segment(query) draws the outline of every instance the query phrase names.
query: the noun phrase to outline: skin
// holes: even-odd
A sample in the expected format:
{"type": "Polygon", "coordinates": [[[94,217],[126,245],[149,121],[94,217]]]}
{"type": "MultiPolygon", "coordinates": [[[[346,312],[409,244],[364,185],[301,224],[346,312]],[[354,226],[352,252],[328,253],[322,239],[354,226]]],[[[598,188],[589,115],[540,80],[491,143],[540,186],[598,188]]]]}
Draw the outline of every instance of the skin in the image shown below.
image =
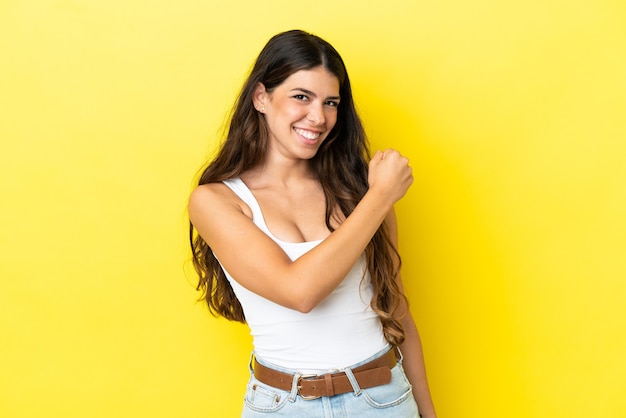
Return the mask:
{"type": "MultiPolygon", "coordinates": [[[[339,99],[339,82],[335,76],[321,66],[310,70],[302,70],[293,74],[270,93],[259,83],[255,90],[254,107],[263,114],[268,124],[270,136],[267,158],[262,164],[242,174],[241,178],[252,191],[261,206],[267,226],[278,239],[289,242],[324,241],[295,261],[291,261],[279,246],[253,223],[251,209],[223,183],[212,183],[199,186],[192,192],[189,202],[189,216],[195,227],[226,268],[240,284],[263,297],[288,308],[308,313],[330,294],[342,281],[360,256],[382,222],[387,222],[391,228],[393,239],[397,241],[397,230],[393,206],[406,192],[414,179],[407,159],[394,150],[378,151],[371,159],[368,178],[369,190],[348,218],[338,217],[333,234],[325,225],[325,200],[322,188],[310,169],[309,162],[336,123],[339,99]],[[246,257],[239,257],[245,247],[246,257]]],[[[401,348],[405,356],[405,368],[422,414],[426,417],[435,417],[427,385],[419,336],[410,313],[402,319],[408,338],[401,348]]]]}
{"type": "MultiPolygon", "coordinates": [[[[405,332],[405,341],[400,347],[403,354],[403,366],[409,380],[413,387],[413,393],[419,408],[419,412],[423,418],[435,418],[436,415],[428,384],[422,346],[420,337],[412,315],[405,301],[403,301],[400,311],[402,325],[405,332]]],[[[394,246],[398,249],[398,231],[395,213],[393,209],[385,221],[389,229],[391,240],[394,246]]],[[[399,273],[396,279],[403,293],[404,291],[401,273],[399,273]]]]}

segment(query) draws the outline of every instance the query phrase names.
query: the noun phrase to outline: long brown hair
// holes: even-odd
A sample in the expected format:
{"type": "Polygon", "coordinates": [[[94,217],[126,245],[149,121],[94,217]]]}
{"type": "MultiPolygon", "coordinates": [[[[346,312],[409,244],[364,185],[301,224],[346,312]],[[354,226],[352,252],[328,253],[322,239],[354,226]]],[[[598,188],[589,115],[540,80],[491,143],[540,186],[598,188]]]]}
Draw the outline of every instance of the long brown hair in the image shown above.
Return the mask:
{"type": "MultiPolygon", "coordinates": [[[[336,76],[340,84],[340,102],[335,126],[310,162],[313,171],[323,188],[326,200],[326,226],[332,231],[331,221],[335,208],[339,208],[344,216],[349,216],[368,189],[367,172],[370,154],[364,129],[355,109],[349,78],[342,58],[330,44],[317,36],[298,30],[293,30],[278,34],[271,38],[259,55],[239,95],[231,114],[227,136],[217,155],[203,171],[199,180],[199,185],[231,179],[264,162],[268,145],[268,129],[263,115],[253,108],[253,92],[258,83],[262,83],[270,93],[288,77],[295,72],[321,66],[336,76]]],[[[400,265],[400,256],[390,240],[386,226],[382,224],[365,249],[367,267],[373,284],[372,309],[379,315],[385,337],[392,345],[400,345],[404,339],[404,331],[397,317],[397,311],[404,297],[395,279],[400,265]]],[[[201,290],[211,312],[231,320],[245,322],[244,312],[212,250],[190,224],[189,236],[192,250],[194,267],[199,276],[197,289],[201,290]]]]}

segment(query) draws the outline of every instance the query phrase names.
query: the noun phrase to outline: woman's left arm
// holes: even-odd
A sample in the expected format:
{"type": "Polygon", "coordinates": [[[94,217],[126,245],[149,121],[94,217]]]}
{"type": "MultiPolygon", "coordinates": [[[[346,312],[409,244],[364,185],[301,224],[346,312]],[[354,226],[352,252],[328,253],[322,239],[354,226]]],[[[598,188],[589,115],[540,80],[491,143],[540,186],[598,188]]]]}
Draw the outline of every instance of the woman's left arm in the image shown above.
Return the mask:
{"type": "Polygon", "coordinates": [[[436,418],[436,415],[429,388],[426,373],[422,348],[420,337],[410,312],[401,320],[406,335],[406,339],[400,347],[403,357],[403,366],[409,380],[413,387],[413,393],[417,403],[422,418],[436,418]]]}
{"type": "MultiPolygon", "coordinates": [[[[405,341],[399,346],[403,356],[403,367],[409,380],[413,387],[413,393],[419,409],[421,418],[436,418],[436,414],[429,389],[426,373],[422,346],[419,334],[406,300],[402,300],[399,311],[400,321],[405,333],[405,341]]],[[[398,248],[398,232],[397,223],[394,210],[392,210],[385,221],[387,225],[391,240],[396,248],[398,248]]],[[[397,278],[400,289],[404,294],[401,275],[399,272],[397,278]]]]}

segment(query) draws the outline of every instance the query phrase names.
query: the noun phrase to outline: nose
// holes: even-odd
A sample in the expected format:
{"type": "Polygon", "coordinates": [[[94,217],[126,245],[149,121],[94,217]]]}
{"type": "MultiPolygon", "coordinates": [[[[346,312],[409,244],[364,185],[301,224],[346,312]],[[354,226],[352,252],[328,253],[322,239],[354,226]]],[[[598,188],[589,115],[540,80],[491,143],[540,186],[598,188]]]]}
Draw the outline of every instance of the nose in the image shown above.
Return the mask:
{"type": "Polygon", "coordinates": [[[323,125],[325,122],[325,117],[323,105],[322,103],[318,104],[311,104],[307,117],[308,120],[316,126],[323,125]]]}

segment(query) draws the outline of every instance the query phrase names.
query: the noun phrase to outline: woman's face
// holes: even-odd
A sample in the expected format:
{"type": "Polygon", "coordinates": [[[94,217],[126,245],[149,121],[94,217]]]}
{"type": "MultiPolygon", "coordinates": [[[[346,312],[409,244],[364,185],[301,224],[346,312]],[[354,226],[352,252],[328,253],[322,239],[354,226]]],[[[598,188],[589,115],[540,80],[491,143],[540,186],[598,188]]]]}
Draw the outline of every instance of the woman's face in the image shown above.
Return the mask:
{"type": "Polygon", "coordinates": [[[277,153],[291,159],[309,159],[313,157],[336,123],[339,100],[339,81],[334,75],[322,67],[316,67],[309,70],[301,70],[291,75],[270,93],[266,91],[263,85],[259,84],[255,93],[255,107],[264,113],[269,130],[269,153],[277,153]]]}

